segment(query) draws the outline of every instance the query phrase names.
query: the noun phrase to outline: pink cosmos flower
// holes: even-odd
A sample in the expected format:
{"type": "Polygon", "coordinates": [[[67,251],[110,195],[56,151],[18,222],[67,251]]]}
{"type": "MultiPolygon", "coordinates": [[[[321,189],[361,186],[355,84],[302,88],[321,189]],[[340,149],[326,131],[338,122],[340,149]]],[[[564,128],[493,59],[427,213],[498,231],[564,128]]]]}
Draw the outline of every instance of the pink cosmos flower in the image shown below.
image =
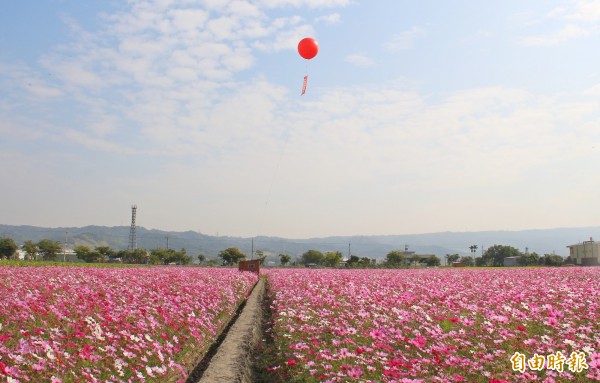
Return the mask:
{"type": "Polygon", "coordinates": [[[419,348],[421,348],[425,346],[427,342],[427,340],[425,337],[421,336],[418,336],[413,339],[407,342],[419,348]]]}
{"type": "Polygon", "coordinates": [[[363,372],[361,368],[360,367],[356,367],[347,370],[347,375],[352,378],[359,378],[362,374],[363,372]]]}

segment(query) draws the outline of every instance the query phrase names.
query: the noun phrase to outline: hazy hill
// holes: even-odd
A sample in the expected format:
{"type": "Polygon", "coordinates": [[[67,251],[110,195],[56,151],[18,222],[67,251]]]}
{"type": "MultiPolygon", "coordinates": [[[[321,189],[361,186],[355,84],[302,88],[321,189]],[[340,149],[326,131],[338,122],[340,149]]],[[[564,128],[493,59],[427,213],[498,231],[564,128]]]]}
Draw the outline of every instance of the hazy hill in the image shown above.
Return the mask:
{"type": "MultiPolygon", "coordinates": [[[[421,254],[434,254],[442,258],[447,254],[458,253],[462,255],[470,254],[469,246],[478,245],[477,255],[481,254],[481,250],[495,244],[512,246],[524,251],[536,252],[541,255],[554,252],[562,256],[568,256],[567,246],[587,240],[591,237],[600,238],[600,227],[582,227],[516,231],[448,232],[406,235],[368,236],[343,236],[303,239],[290,239],[262,236],[253,238],[255,248],[274,254],[285,253],[296,256],[310,249],[316,249],[322,251],[340,251],[347,257],[350,242],[350,252],[361,257],[382,258],[391,250],[402,250],[406,247],[421,254]]],[[[90,246],[107,245],[114,249],[124,249],[128,248],[130,227],[126,226],[111,227],[95,226],[58,228],[0,225],[0,237],[10,237],[20,244],[27,240],[38,241],[42,239],[51,239],[65,243],[65,237],[69,247],[82,244],[90,246]]],[[[202,253],[211,258],[217,257],[219,251],[230,247],[236,247],[249,255],[252,247],[252,238],[218,236],[211,236],[191,231],[177,232],[154,230],[138,227],[137,232],[137,247],[149,249],[167,246],[178,250],[184,248],[192,256],[202,253]]]]}

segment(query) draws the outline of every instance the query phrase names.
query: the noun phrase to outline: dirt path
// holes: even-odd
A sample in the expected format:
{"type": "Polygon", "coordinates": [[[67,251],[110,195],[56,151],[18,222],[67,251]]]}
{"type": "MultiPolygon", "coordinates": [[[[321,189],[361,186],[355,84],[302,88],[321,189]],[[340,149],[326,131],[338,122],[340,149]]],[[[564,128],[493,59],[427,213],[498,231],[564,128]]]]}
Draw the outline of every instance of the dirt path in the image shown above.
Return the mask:
{"type": "Polygon", "coordinates": [[[253,381],[252,372],[253,363],[252,352],[262,337],[262,314],[261,304],[264,298],[265,290],[265,279],[260,278],[239,316],[227,333],[225,338],[212,358],[207,368],[199,379],[187,380],[193,383],[249,383],[253,381]]]}

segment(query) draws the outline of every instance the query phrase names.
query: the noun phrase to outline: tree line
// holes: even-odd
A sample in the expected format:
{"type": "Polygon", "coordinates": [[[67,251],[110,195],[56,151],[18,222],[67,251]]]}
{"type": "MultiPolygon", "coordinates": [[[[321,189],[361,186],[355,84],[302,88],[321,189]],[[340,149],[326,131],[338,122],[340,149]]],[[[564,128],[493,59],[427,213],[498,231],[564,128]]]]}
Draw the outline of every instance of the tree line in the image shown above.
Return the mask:
{"type": "MultiPolygon", "coordinates": [[[[361,268],[372,268],[377,267],[396,268],[416,266],[428,266],[433,267],[441,265],[441,259],[434,255],[425,257],[407,251],[393,250],[388,253],[382,263],[378,264],[376,258],[362,257],[352,255],[346,260],[340,251],[321,252],[317,250],[311,249],[302,254],[299,258],[292,260],[292,256],[285,254],[278,254],[280,266],[303,266],[361,268]]],[[[145,249],[125,250],[114,250],[107,246],[97,246],[93,248],[83,245],[79,245],[72,249],[79,260],[90,263],[117,262],[136,264],[147,264],[162,265],[173,264],[186,265],[192,263],[193,259],[184,249],[177,251],[173,249],[156,248],[149,251],[145,249]]],[[[457,263],[462,266],[503,266],[505,257],[515,257],[519,266],[560,266],[565,263],[573,263],[571,259],[564,260],[561,256],[553,254],[545,254],[541,256],[534,252],[523,253],[514,247],[502,245],[495,245],[487,249],[480,257],[464,256],[457,254],[446,254],[446,265],[457,263]]],[[[38,242],[26,241],[20,247],[24,253],[25,260],[34,260],[55,261],[57,257],[63,250],[60,242],[47,239],[43,239],[38,242]]],[[[233,247],[219,252],[218,257],[222,266],[233,266],[246,259],[246,255],[237,248],[233,247]]],[[[19,246],[10,238],[0,238],[0,259],[16,259],[19,246]]],[[[209,259],[201,253],[196,256],[199,263],[209,266],[218,266],[219,260],[209,259]]],[[[261,250],[256,250],[255,255],[263,265],[268,256],[261,250]]]]}
{"type": "MultiPolygon", "coordinates": [[[[73,250],[77,258],[84,262],[91,263],[118,262],[136,264],[178,264],[185,265],[192,262],[192,257],[187,254],[185,248],[178,251],[172,249],[156,248],[149,251],[145,249],[125,250],[114,250],[107,246],[97,246],[93,248],[83,245],[77,245],[73,250]]],[[[64,250],[60,242],[47,239],[43,239],[37,242],[26,240],[20,248],[24,253],[24,259],[31,261],[56,261],[58,256],[64,250]]],[[[5,259],[16,259],[18,255],[17,251],[20,247],[10,238],[0,238],[0,258],[5,259]]]]}
{"type": "Polygon", "coordinates": [[[511,246],[501,245],[495,245],[488,248],[481,256],[473,258],[469,257],[462,257],[460,261],[464,261],[466,266],[489,266],[493,267],[504,266],[504,259],[508,257],[515,257],[518,266],[560,266],[566,263],[574,263],[573,259],[567,258],[567,259],[555,254],[545,254],[541,256],[535,252],[530,253],[526,252],[524,253],[511,246]],[[464,259],[469,258],[470,260],[464,259]]]}

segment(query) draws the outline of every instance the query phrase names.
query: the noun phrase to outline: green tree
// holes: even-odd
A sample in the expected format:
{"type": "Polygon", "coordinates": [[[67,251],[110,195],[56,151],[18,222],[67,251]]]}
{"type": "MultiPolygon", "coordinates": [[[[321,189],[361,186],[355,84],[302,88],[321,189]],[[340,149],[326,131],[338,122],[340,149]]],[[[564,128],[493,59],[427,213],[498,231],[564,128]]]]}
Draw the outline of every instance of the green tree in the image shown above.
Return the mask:
{"type": "Polygon", "coordinates": [[[85,262],[93,262],[91,261],[90,261],[90,257],[91,249],[87,246],[83,245],[79,245],[74,247],[74,249],[73,249],[75,253],[77,258],[85,262]]]}
{"type": "Polygon", "coordinates": [[[441,262],[440,258],[434,255],[431,256],[425,260],[426,265],[431,267],[436,266],[440,266],[441,262]]]}
{"type": "Polygon", "coordinates": [[[540,261],[540,257],[537,253],[533,252],[534,253],[523,254],[518,258],[519,264],[525,266],[535,266],[539,265],[540,261]]]}
{"type": "Polygon", "coordinates": [[[101,255],[100,256],[97,261],[98,262],[105,262],[116,256],[116,252],[113,250],[108,246],[97,246],[94,251],[101,255]]]}
{"type": "Polygon", "coordinates": [[[460,258],[460,262],[465,266],[474,266],[474,262],[472,257],[470,256],[463,256],[460,258]]]}
{"type": "Polygon", "coordinates": [[[218,256],[222,259],[222,264],[227,266],[231,265],[235,265],[241,261],[246,259],[246,255],[244,254],[238,249],[234,247],[235,248],[230,248],[220,251],[218,256]]]}
{"type": "Polygon", "coordinates": [[[338,252],[326,252],[324,255],[323,260],[323,264],[328,267],[337,267],[343,259],[343,256],[341,252],[337,251],[338,252]]]}
{"type": "Polygon", "coordinates": [[[510,246],[500,245],[494,245],[486,250],[482,257],[484,266],[503,266],[504,262],[504,258],[509,257],[519,257],[523,254],[519,250],[515,248],[510,246]]]}
{"type": "Polygon", "coordinates": [[[116,253],[116,257],[120,258],[123,263],[134,264],[143,264],[147,262],[149,255],[146,249],[142,248],[133,249],[121,250],[116,253]]]}
{"type": "Polygon", "coordinates": [[[83,245],[79,245],[74,248],[74,252],[76,253],[77,258],[82,260],[87,263],[95,263],[100,262],[103,258],[102,254],[96,250],[92,250],[87,246],[83,245]]]}
{"type": "Polygon", "coordinates": [[[476,245],[473,245],[469,246],[469,248],[471,252],[472,258],[475,258],[475,254],[478,248],[478,246],[476,245]]]}
{"type": "Polygon", "coordinates": [[[267,257],[262,250],[256,250],[255,253],[260,263],[260,265],[264,265],[264,263],[267,257]]]}
{"type": "Polygon", "coordinates": [[[454,262],[458,262],[460,258],[459,254],[446,254],[446,258],[448,263],[448,265],[450,265],[454,262]]]}
{"type": "Polygon", "coordinates": [[[166,259],[169,257],[169,253],[167,249],[163,248],[155,248],[150,251],[149,258],[149,263],[154,265],[158,265],[165,264],[166,259]]]}
{"type": "Polygon", "coordinates": [[[37,259],[37,257],[39,250],[37,246],[34,242],[30,240],[26,240],[23,244],[22,246],[22,250],[26,253],[25,258],[25,259],[29,260],[33,260],[37,259]]]}
{"type": "Polygon", "coordinates": [[[347,268],[355,268],[359,267],[360,259],[361,258],[355,255],[351,255],[349,259],[347,260],[346,265],[347,268]]]}
{"type": "Polygon", "coordinates": [[[560,266],[563,264],[564,260],[561,256],[554,254],[544,254],[544,255],[540,260],[540,264],[547,266],[560,266]]]}
{"type": "Polygon", "coordinates": [[[323,263],[324,257],[324,256],[320,251],[316,250],[308,250],[308,251],[302,254],[301,259],[302,264],[306,265],[307,264],[315,264],[319,265],[323,263]]]}
{"type": "Polygon", "coordinates": [[[286,254],[279,254],[280,262],[283,267],[291,261],[291,256],[286,254]]]}
{"type": "Polygon", "coordinates": [[[166,263],[175,263],[179,265],[187,265],[191,263],[192,261],[192,257],[187,255],[187,251],[183,248],[179,251],[174,251],[171,253],[171,257],[167,260],[168,262],[166,263]]]}
{"type": "Polygon", "coordinates": [[[179,252],[173,249],[155,248],[150,252],[149,259],[150,264],[162,264],[166,265],[174,263],[175,264],[183,265],[191,263],[192,258],[188,256],[185,249],[181,249],[179,252]]]}
{"type": "Polygon", "coordinates": [[[360,267],[369,267],[373,265],[373,261],[375,261],[373,258],[373,260],[367,257],[361,257],[359,263],[360,267]]]}
{"type": "Polygon", "coordinates": [[[61,245],[59,241],[54,241],[47,239],[41,239],[37,244],[38,248],[43,260],[52,261],[56,260],[56,256],[61,249],[61,245]]]}
{"type": "Polygon", "coordinates": [[[0,238],[0,258],[12,259],[16,257],[18,247],[14,240],[10,238],[0,238]]]}
{"type": "Polygon", "coordinates": [[[385,265],[388,267],[399,267],[404,265],[405,261],[405,253],[402,251],[396,250],[394,250],[389,252],[386,256],[385,265]]]}
{"type": "Polygon", "coordinates": [[[199,253],[197,256],[199,263],[201,264],[206,261],[206,257],[203,253],[199,253]]]}
{"type": "Polygon", "coordinates": [[[206,261],[206,266],[211,267],[217,267],[219,264],[217,260],[215,259],[210,259],[206,261]]]}

